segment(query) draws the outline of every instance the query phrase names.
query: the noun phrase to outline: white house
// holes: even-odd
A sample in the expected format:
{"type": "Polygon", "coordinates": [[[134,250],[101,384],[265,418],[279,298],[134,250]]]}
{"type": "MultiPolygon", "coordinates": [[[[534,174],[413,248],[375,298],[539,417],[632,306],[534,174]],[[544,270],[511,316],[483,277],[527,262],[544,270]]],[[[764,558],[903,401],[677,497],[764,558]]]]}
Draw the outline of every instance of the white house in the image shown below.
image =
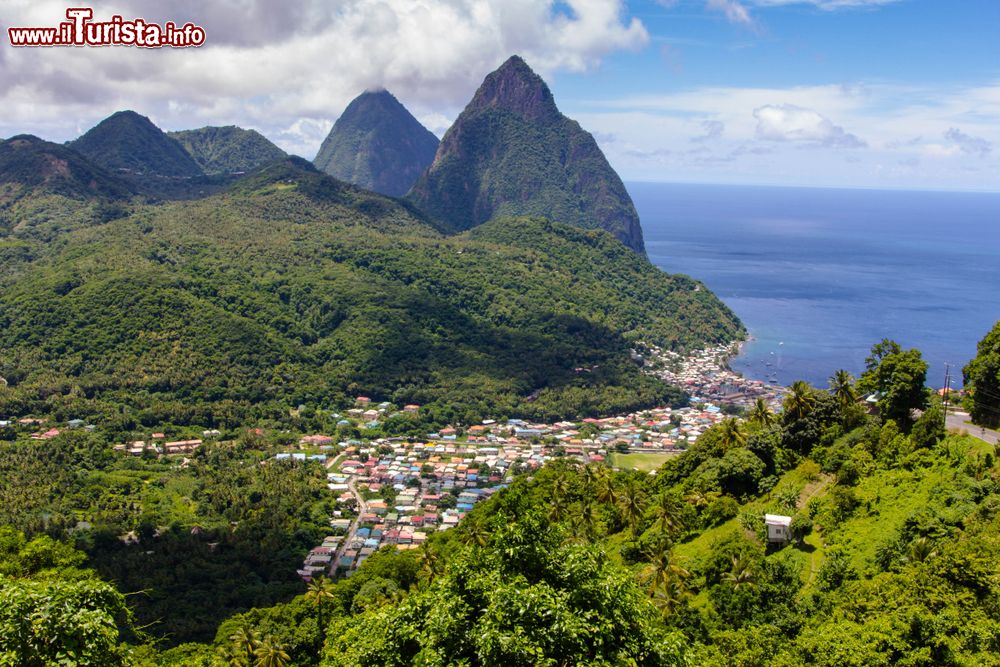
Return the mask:
{"type": "Polygon", "coordinates": [[[776,543],[783,544],[791,541],[791,531],[790,526],[792,518],[788,516],[765,514],[765,522],[767,529],[767,537],[769,543],[776,543]]]}

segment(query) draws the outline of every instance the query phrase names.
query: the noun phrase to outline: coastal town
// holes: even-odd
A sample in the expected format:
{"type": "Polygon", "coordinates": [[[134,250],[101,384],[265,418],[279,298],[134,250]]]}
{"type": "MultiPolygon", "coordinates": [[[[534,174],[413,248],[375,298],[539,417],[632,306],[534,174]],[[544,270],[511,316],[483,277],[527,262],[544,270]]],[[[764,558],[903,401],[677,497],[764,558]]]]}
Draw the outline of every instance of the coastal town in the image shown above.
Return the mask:
{"type": "MultiPolygon", "coordinates": [[[[307,434],[271,457],[272,462],[311,463],[325,466],[328,490],[335,496],[336,506],[327,538],[309,552],[297,574],[307,581],[318,576],[337,577],[351,574],[373,553],[386,545],[402,550],[419,548],[432,532],[453,529],[475,505],[511,483],[517,475],[530,473],[556,458],[640,470],[653,474],[665,461],[690,447],[705,430],[761,399],[777,410],[785,394],[784,387],[744,378],[730,369],[729,360],[739,351],[737,345],[723,345],[683,355],[645,345],[643,358],[634,353],[647,372],[683,389],[691,398],[685,407],[664,406],[621,415],[540,424],[516,418],[486,419],[479,423],[449,425],[419,437],[361,437],[342,439],[323,433],[307,434]]],[[[218,441],[223,434],[215,428],[172,439],[162,432],[151,432],[144,438],[113,446],[120,455],[143,457],[175,456],[182,466],[206,442],[218,441]]],[[[332,424],[362,433],[376,432],[384,420],[401,414],[419,415],[420,405],[397,406],[359,395],[350,409],[328,412],[332,424]]],[[[60,428],[52,428],[42,420],[24,418],[0,424],[35,430],[29,438],[46,441],[67,430],[95,430],[95,426],[74,418],[60,428]]]]}
{"type": "MultiPolygon", "coordinates": [[[[401,550],[419,548],[431,532],[454,528],[474,505],[509,484],[514,476],[535,470],[556,457],[620,467],[630,467],[630,457],[656,465],[685,450],[708,428],[760,398],[776,408],[785,394],[782,387],[744,378],[729,369],[728,360],[735,352],[732,346],[719,346],[684,356],[653,348],[648,371],[684,389],[691,395],[690,406],[679,408],[662,407],[618,416],[584,419],[578,422],[530,423],[520,419],[486,420],[478,424],[443,428],[414,443],[392,438],[369,441],[343,441],[335,444],[330,436],[310,435],[299,441],[303,448],[319,447],[338,452],[328,463],[329,488],[337,495],[338,511],[331,521],[331,534],[308,554],[298,574],[306,581],[318,576],[341,576],[352,573],[373,553],[387,544],[401,550]]],[[[362,395],[344,418],[376,423],[394,408],[386,402],[375,406],[362,395]]],[[[327,464],[327,454],[279,453],[280,459],[319,460],[327,464]]],[[[403,411],[419,411],[419,406],[409,405],[403,411]]]]}

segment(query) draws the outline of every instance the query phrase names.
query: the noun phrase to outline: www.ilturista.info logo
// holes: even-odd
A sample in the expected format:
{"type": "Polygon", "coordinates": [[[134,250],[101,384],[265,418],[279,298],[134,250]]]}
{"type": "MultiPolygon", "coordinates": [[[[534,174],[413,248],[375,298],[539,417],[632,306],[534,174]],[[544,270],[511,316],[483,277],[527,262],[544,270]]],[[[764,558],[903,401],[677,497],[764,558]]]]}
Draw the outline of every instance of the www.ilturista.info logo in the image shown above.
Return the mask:
{"type": "Polygon", "coordinates": [[[196,47],[203,45],[206,38],[206,31],[201,27],[189,22],[180,27],[171,21],[162,25],[147,22],[143,19],[124,20],[121,15],[113,15],[109,21],[93,21],[93,10],[89,8],[70,8],[65,11],[67,20],[54,27],[11,27],[7,29],[10,44],[17,47],[92,46],[134,46],[146,48],[171,47],[175,48],[196,47]]]}

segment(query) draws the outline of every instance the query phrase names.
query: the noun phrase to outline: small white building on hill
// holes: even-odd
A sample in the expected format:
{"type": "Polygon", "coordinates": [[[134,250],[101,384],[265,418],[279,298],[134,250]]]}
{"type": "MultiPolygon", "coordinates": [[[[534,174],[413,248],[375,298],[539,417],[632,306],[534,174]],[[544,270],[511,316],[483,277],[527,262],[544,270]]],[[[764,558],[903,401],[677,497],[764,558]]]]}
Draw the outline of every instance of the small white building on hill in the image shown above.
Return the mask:
{"type": "Polygon", "coordinates": [[[767,538],[769,543],[784,544],[791,540],[791,531],[790,526],[792,518],[788,516],[765,514],[765,522],[767,529],[767,538]]]}

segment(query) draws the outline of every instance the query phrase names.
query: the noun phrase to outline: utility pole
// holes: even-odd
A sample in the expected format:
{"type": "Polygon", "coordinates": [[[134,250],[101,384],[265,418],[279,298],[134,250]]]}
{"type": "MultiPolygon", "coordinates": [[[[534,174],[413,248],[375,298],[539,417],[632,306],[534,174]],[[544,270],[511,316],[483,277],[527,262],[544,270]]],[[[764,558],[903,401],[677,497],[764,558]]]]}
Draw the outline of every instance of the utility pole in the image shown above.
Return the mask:
{"type": "Polygon", "coordinates": [[[947,432],[947,425],[948,403],[950,392],[950,364],[946,362],[945,365],[945,380],[943,396],[943,419],[945,432],[947,432]]]}

